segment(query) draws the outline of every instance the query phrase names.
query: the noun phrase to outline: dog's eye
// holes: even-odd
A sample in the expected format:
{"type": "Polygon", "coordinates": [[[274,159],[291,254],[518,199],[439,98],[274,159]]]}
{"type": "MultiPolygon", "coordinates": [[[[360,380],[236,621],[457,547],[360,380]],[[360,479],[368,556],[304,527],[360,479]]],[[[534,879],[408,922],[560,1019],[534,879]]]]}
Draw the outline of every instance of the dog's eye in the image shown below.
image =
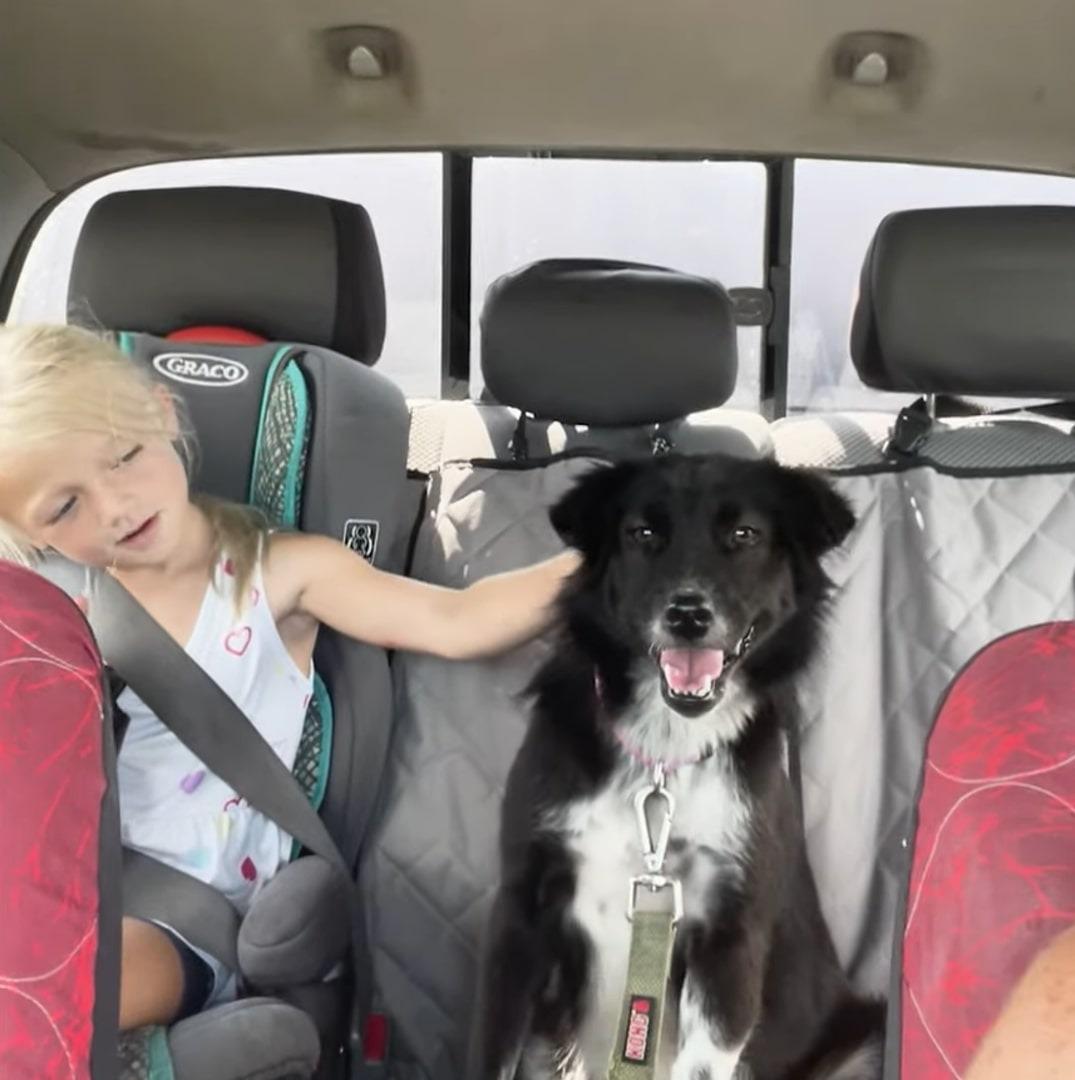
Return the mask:
{"type": "Polygon", "coordinates": [[[647,525],[639,525],[633,527],[628,530],[628,534],[632,541],[640,545],[645,545],[653,543],[656,538],[656,533],[654,529],[647,525]]]}
{"type": "Polygon", "coordinates": [[[732,547],[748,547],[757,544],[761,537],[760,531],[752,526],[740,525],[733,530],[730,535],[729,540],[732,547]]]}

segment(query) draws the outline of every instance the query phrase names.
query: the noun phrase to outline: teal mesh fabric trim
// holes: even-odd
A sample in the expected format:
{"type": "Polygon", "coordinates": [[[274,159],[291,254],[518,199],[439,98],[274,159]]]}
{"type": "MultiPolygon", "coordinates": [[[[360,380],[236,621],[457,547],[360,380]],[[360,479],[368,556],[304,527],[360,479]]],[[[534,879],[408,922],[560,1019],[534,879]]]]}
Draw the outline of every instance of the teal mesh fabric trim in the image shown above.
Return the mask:
{"type": "Polygon", "coordinates": [[[322,724],[322,734],[317,769],[317,784],[311,795],[311,801],[316,809],[320,809],[324,799],[327,786],[334,731],[334,715],[331,699],[326,685],[320,676],[315,671],[312,705],[316,702],[320,713],[322,724]]]}
{"type": "Polygon", "coordinates": [[[257,429],[255,436],[254,456],[252,464],[247,496],[248,502],[259,507],[264,513],[269,513],[269,508],[260,502],[257,497],[258,487],[264,487],[269,481],[262,476],[268,467],[265,460],[264,447],[268,415],[276,381],[292,347],[283,345],[276,353],[271,361],[265,377],[257,429]]]}
{"type": "Polygon", "coordinates": [[[166,1030],[162,1027],[158,1026],[152,1029],[149,1041],[150,1055],[150,1067],[149,1080],[175,1080],[166,1030]]]}
{"type": "MultiPolygon", "coordinates": [[[[320,676],[315,673],[313,691],[296,757],[293,773],[315,809],[319,810],[323,802],[328,783],[334,720],[331,700],[326,686],[320,676]]],[[[296,858],[302,849],[297,840],[292,846],[291,859],[296,858]]]]}
{"type": "Polygon", "coordinates": [[[175,1080],[165,1029],[159,1026],[151,1026],[121,1033],[118,1041],[119,1073],[120,1080],[175,1080]]]}
{"type": "MultiPolygon", "coordinates": [[[[291,357],[291,346],[281,349],[272,360],[266,379],[249,494],[250,501],[265,513],[272,524],[290,528],[297,528],[311,431],[312,412],[309,406],[306,382],[301,370],[291,357]]],[[[324,682],[315,673],[313,691],[307,711],[293,772],[315,809],[320,807],[327,785],[332,743],[332,707],[324,682]]],[[[298,853],[297,844],[292,853],[293,857],[298,853]]]]}
{"type": "Polygon", "coordinates": [[[264,512],[272,523],[289,528],[297,528],[310,434],[311,418],[305,380],[297,364],[278,353],[270,368],[260,421],[251,480],[250,501],[264,512]]]}
{"type": "Polygon", "coordinates": [[[297,528],[299,523],[312,423],[312,412],[309,406],[307,384],[297,364],[289,363],[285,368],[284,377],[289,383],[296,413],[294,430],[301,432],[301,438],[293,440],[291,453],[288,460],[285,481],[285,496],[282,522],[289,527],[297,528]]]}
{"type": "Polygon", "coordinates": [[[316,681],[315,691],[311,696],[293,770],[293,774],[306,794],[308,799],[316,809],[319,805],[319,789],[322,789],[321,770],[322,749],[325,743],[326,727],[326,718],[323,709],[323,703],[316,692],[316,681]]]}

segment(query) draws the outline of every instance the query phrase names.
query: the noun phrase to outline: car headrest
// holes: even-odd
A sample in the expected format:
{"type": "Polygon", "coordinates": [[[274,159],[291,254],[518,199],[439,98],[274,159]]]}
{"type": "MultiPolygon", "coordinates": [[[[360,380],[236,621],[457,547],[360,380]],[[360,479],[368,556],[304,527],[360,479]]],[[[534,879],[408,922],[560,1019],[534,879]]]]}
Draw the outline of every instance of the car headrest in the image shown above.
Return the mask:
{"type": "Polygon", "coordinates": [[[379,357],[385,334],[384,284],[378,247],[368,214],[361,206],[317,195],[266,188],[209,187],[118,192],[103,198],[93,206],[78,238],[68,295],[69,319],[99,328],[145,332],[163,337],[180,328],[216,324],[248,330],[269,340],[292,341],[328,348],[371,365],[379,357]]]}
{"type": "Polygon", "coordinates": [[[1004,206],[903,211],[884,218],[866,255],[851,333],[851,355],[862,382],[877,389],[919,393],[1055,397],[1075,395],[1075,208],[1004,206]]]}
{"type": "Polygon", "coordinates": [[[732,301],[717,282],[658,267],[604,260],[558,259],[538,262],[499,278],[488,290],[482,315],[481,366],[487,389],[497,401],[544,419],[597,426],[622,426],[663,422],[724,403],[734,390],[737,371],[736,329],[732,301]]]}

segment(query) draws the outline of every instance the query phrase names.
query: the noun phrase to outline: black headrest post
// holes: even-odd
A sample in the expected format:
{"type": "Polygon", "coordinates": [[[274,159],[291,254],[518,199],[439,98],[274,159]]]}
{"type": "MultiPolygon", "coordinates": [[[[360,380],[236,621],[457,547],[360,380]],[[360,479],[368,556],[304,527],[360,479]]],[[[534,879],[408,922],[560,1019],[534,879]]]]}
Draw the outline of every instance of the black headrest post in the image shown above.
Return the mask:
{"type": "Polygon", "coordinates": [[[510,448],[513,461],[518,462],[526,462],[529,458],[529,447],[527,433],[527,415],[526,411],[520,411],[517,423],[511,439],[510,448]]]}
{"type": "Polygon", "coordinates": [[[650,439],[650,443],[651,453],[653,457],[660,457],[672,453],[675,447],[674,443],[670,435],[663,431],[660,424],[655,424],[650,439]]]}

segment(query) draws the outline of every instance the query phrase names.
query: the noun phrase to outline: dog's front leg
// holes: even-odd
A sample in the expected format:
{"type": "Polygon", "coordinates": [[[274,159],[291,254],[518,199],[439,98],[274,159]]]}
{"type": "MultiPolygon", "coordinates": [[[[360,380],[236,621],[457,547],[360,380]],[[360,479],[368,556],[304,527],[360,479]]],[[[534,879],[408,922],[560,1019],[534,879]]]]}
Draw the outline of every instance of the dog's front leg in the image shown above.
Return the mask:
{"type": "Polygon", "coordinates": [[[498,895],[492,913],[474,1023],[472,1028],[468,1080],[514,1080],[530,1033],[535,997],[545,976],[546,964],[533,926],[526,920],[517,898],[506,889],[498,895]]]}
{"type": "Polygon", "coordinates": [[[737,1072],[744,1048],[759,1017],[764,966],[764,946],[761,933],[738,933],[732,941],[692,941],[688,946],[686,971],[680,998],[678,1050],[669,1080],[745,1080],[743,1071],[737,1072]]]}

